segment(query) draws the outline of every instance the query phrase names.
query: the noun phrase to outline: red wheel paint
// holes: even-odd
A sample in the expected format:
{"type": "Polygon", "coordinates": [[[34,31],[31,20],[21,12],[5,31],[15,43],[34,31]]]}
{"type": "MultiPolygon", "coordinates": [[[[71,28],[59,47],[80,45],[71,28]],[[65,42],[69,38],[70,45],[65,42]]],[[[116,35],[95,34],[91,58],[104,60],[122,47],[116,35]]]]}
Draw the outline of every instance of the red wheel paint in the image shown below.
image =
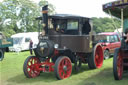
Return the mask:
{"type": "Polygon", "coordinates": [[[119,79],[123,78],[122,77],[123,71],[123,61],[121,55],[120,57],[120,52],[119,55],[117,58],[117,70],[119,79]]]}
{"type": "Polygon", "coordinates": [[[96,46],[94,54],[95,56],[95,63],[97,68],[100,68],[102,66],[104,57],[103,55],[103,51],[101,46],[99,45],[97,46],[96,46]]]}
{"type": "Polygon", "coordinates": [[[38,67],[39,62],[40,63],[39,59],[35,57],[33,57],[29,59],[27,63],[27,69],[28,75],[32,77],[32,78],[37,77],[40,73],[41,72],[37,69],[38,67]]]}
{"type": "Polygon", "coordinates": [[[72,65],[70,59],[66,57],[62,57],[64,58],[60,60],[58,67],[59,77],[62,79],[68,78],[71,74],[72,72],[72,65]]]}

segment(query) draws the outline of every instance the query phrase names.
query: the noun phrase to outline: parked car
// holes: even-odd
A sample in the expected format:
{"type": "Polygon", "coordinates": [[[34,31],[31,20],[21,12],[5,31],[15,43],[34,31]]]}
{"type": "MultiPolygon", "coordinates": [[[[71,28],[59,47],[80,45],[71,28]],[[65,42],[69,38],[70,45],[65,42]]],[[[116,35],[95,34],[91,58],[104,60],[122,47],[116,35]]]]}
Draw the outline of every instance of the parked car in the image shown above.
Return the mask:
{"type": "Polygon", "coordinates": [[[110,56],[114,54],[114,52],[115,48],[119,48],[121,45],[121,41],[118,34],[115,32],[103,32],[98,34],[103,35],[107,36],[104,38],[106,39],[100,40],[102,47],[103,45],[104,55],[104,59],[108,59],[110,56]]]}

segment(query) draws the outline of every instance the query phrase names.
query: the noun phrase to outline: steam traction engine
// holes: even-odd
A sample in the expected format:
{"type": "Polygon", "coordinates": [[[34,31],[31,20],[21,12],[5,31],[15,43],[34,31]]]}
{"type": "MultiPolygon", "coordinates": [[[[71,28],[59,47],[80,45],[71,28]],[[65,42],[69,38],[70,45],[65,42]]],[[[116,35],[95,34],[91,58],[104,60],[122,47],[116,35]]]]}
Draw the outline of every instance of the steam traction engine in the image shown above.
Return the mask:
{"type": "Polygon", "coordinates": [[[92,69],[98,68],[102,67],[104,57],[103,56],[103,51],[101,45],[96,42],[100,39],[101,39],[101,36],[99,35],[93,35],[93,32],[91,19],[84,17],[71,15],[63,14],[59,14],[48,16],[48,10],[47,6],[44,6],[42,9],[43,17],[39,17],[35,19],[39,20],[43,20],[43,26],[44,30],[42,32],[39,36],[39,42],[37,46],[38,47],[34,49],[35,55],[36,56],[30,56],[25,60],[23,68],[25,76],[29,78],[33,78],[38,76],[40,73],[41,72],[52,72],[54,71],[57,78],[58,80],[67,78],[71,75],[72,71],[72,63],[74,63],[74,67],[77,71],[80,69],[81,63],[88,63],[89,68],[92,69]]]}
{"type": "MultiPolygon", "coordinates": [[[[127,38],[128,37],[123,34],[125,33],[122,33],[122,38],[121,47],[116,49],[115,49],[113,61],[113,72],[115,80],[121,80],[123,75],[123,72],[128,70],[128,42],[125,42],[125,41],[127,38]]],[[[128,0],[116,0],[118,1],[111,2],[103,5],[103,9],[105,12],[110,14],[116,17],[121,19],[122,29],[123,27],[122,32],[127,32],[124,34],[127,34],[128,32],[128,10],[127,12],[128,8],[128,0]]]]}

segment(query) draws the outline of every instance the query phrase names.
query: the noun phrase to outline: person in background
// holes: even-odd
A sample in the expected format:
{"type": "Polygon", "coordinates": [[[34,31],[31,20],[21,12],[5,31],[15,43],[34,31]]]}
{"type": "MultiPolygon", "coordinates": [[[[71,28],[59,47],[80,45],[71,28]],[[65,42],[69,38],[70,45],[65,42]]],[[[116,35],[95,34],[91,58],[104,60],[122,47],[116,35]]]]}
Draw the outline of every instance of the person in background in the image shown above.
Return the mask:
{"type": "Polygon", "coordinates": [[[126,37],[125,42],[128,43],[128,27],[125,31],[125,33],[126,37]]]}
{"type": "Polygon", "coordinates": [[[32,55],[33,54],[32,49],[33,51],[33,41],[31,39],[29,45],[30,54],[32,55]]]}

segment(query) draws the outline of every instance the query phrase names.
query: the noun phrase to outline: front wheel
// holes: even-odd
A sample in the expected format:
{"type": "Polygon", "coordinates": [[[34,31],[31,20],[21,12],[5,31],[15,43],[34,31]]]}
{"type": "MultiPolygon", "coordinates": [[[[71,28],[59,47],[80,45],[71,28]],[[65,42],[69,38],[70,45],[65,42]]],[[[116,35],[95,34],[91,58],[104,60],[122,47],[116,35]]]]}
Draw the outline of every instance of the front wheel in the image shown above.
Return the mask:
{"type": "Polygon", "coordinates": [[[90,69],[101,68],[103,64],[104,57],[103,56],[104,53],[103,52],[102,46],[100,44],[96,44],[94,48],[93,49],[92,53],[91,54],[88,58],[88,65],[90,69]]]}
{"type": "Polygon", "coordinates": [[[39,76],[40,72],[37,68],[39,63],[40,63],[40,61],[38,57],[34,56],[30,56],[25,60],[23,68],[24,73],[27,78],[33,78],[39,76]]]}
{"type": "Polygon", "coordinates": [[[116,49],[115,49],[113,61],[113,72],[115,80],[121,80],[122,79],[123,71],[123,57],[121,55],[120,49],[118,48],[116,49]]]}
{"type": "Polygon", "coordinates": [[[72,72],[72,66],[71,61],[68,57],[64,56],[63,56],[61,57],[60,57],[56,60],[54,70],[56,71],[54,71],[57,78],[58,79],[60,80],[63,79],[70,77],[70,76],[72,72]]]}

